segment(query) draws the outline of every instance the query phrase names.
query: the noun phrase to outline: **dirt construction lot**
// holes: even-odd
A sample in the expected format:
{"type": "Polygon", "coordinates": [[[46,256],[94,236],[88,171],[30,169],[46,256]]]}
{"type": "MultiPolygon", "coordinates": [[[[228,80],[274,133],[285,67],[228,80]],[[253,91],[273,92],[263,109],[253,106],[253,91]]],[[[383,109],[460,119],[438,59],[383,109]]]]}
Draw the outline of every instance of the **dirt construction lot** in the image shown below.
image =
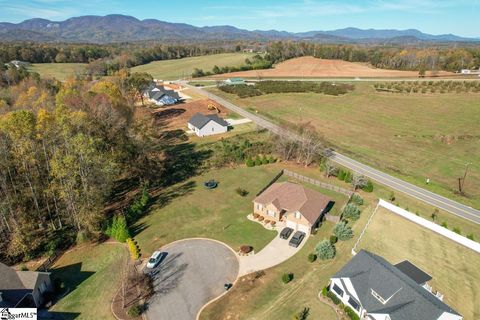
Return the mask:
{"type": "Polygon", "coordinates": [[[215,102],[211,100],[207,99],[199,100],[186,103],[183,103],[157,109],[154,114],[156,121],[164,125],[170,129],[186,129],[188,120],[196,113],[211,114],[216,113],[216,110],[208,110],[208,105],[212,104],[216,106],[220,111],[219,116],[223,118],[227,118],[229,113],[227,109],[215,102]]]}
{"type": "MultiPolygon", "coordinates": [[[[312,57],[301,57],[299,58],[291,59],[276,65],[274,69],[258,70],[254,70],[230,73],[216,76],[218,78],[243,77],[249,78],[264,77],[339,77],[353,78],[357,77],[376,78],[385,78],[418,77],[418,71],[401,71],[395,70],[377,69],[362,63],[356,63],[339,60],[320,59],[312,57]]],[[[454,75],[452,73],[441,71],[436,76],[445,76],[454,75]]]]}

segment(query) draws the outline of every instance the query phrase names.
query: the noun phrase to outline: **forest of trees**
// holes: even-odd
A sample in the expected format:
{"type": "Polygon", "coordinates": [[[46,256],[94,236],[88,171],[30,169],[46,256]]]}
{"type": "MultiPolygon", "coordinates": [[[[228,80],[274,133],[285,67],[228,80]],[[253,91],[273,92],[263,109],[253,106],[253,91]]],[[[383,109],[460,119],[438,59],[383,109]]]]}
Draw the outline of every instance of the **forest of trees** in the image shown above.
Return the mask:
{"type": "Polygon", "coordinates": [[[38,254],[64,247],[74,242],[76,237],[97,237],[104,228],[107,218],[102,212],[116,182],[125,177],[133,179],[133,184],[148,183],[154,184],[160,181],[164,158],[155,143],[158,129],[151,126],[151,116],[142,109],[132,107],[139,87],[151,80],[146,75],[121,72],[107,81],[90,82],[70,81],[63,84],[29,78],[3,90],[2,95],[9,96],[9,102],[0,97],[0,257],[2,261],[16,261],[30,258],[38,254]]]}

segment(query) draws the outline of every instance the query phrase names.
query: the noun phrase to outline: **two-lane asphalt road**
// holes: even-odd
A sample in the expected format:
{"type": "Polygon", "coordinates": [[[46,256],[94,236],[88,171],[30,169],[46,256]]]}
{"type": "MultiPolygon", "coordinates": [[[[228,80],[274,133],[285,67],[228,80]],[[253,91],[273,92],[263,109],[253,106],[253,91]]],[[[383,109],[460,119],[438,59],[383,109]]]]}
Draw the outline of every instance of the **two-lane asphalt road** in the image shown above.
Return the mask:
{"type": "MultiPolygon", "coordinates": [[[[451,213],[480,225],[480,211],[429,191],[402,180],[363,164],[355,160],[335,152],[334,151],[332,158],[333,161],[356,172],[360,173],[379,183],[418,199],[435,207],[451,213]]],[[[258,125],[280,135],[288,136],[294,139],[301,139],[298,135],[284,129],[277,125],[228,101],[216,95],[197,87],[191,86],[185,83],[181,83],[193,89],[240,115],[250,119],[258,125]]]]}

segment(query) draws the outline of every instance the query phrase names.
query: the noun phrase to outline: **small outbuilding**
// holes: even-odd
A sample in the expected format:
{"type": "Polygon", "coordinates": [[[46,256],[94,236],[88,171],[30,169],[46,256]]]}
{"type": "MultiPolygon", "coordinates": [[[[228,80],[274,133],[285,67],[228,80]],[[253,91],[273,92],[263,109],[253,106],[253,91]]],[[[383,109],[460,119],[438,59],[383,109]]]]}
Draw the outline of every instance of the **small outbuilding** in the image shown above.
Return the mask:
{"type": "Polygon", "coordinates": [[[229,78],[223,82],[225,83],[223,84],[230,85],[239,85],[246,84],[244,80],[245,79],[239,78],[229,78]]]}
{"type": "Polygon", "coordinates": [[[196,135],[200,137],[217,134],[224,133],[228,131],[228,124],[225,120],[221,118],[216,114],[210,114],[206,115],[199,113],[197,113],[192,116],[188,122],[188,128],[193,131],[196,135]]]}

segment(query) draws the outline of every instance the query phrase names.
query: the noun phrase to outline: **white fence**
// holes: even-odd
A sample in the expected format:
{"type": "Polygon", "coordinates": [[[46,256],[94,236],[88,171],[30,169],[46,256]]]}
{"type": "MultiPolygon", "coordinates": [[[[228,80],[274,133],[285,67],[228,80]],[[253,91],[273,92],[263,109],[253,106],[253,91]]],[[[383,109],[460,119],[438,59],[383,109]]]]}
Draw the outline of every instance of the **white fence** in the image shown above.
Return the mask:
{"type": "Polygon", "coordinates": [[[474,241],[460,235],[456,233],[430,221],[420,217],[407,211],[384,200],[380,199],[378,205],[379,206],[384,208],[411,221],[452,240],[458,243],[479,253],[480,253],[480,243],[474,241]]]}

